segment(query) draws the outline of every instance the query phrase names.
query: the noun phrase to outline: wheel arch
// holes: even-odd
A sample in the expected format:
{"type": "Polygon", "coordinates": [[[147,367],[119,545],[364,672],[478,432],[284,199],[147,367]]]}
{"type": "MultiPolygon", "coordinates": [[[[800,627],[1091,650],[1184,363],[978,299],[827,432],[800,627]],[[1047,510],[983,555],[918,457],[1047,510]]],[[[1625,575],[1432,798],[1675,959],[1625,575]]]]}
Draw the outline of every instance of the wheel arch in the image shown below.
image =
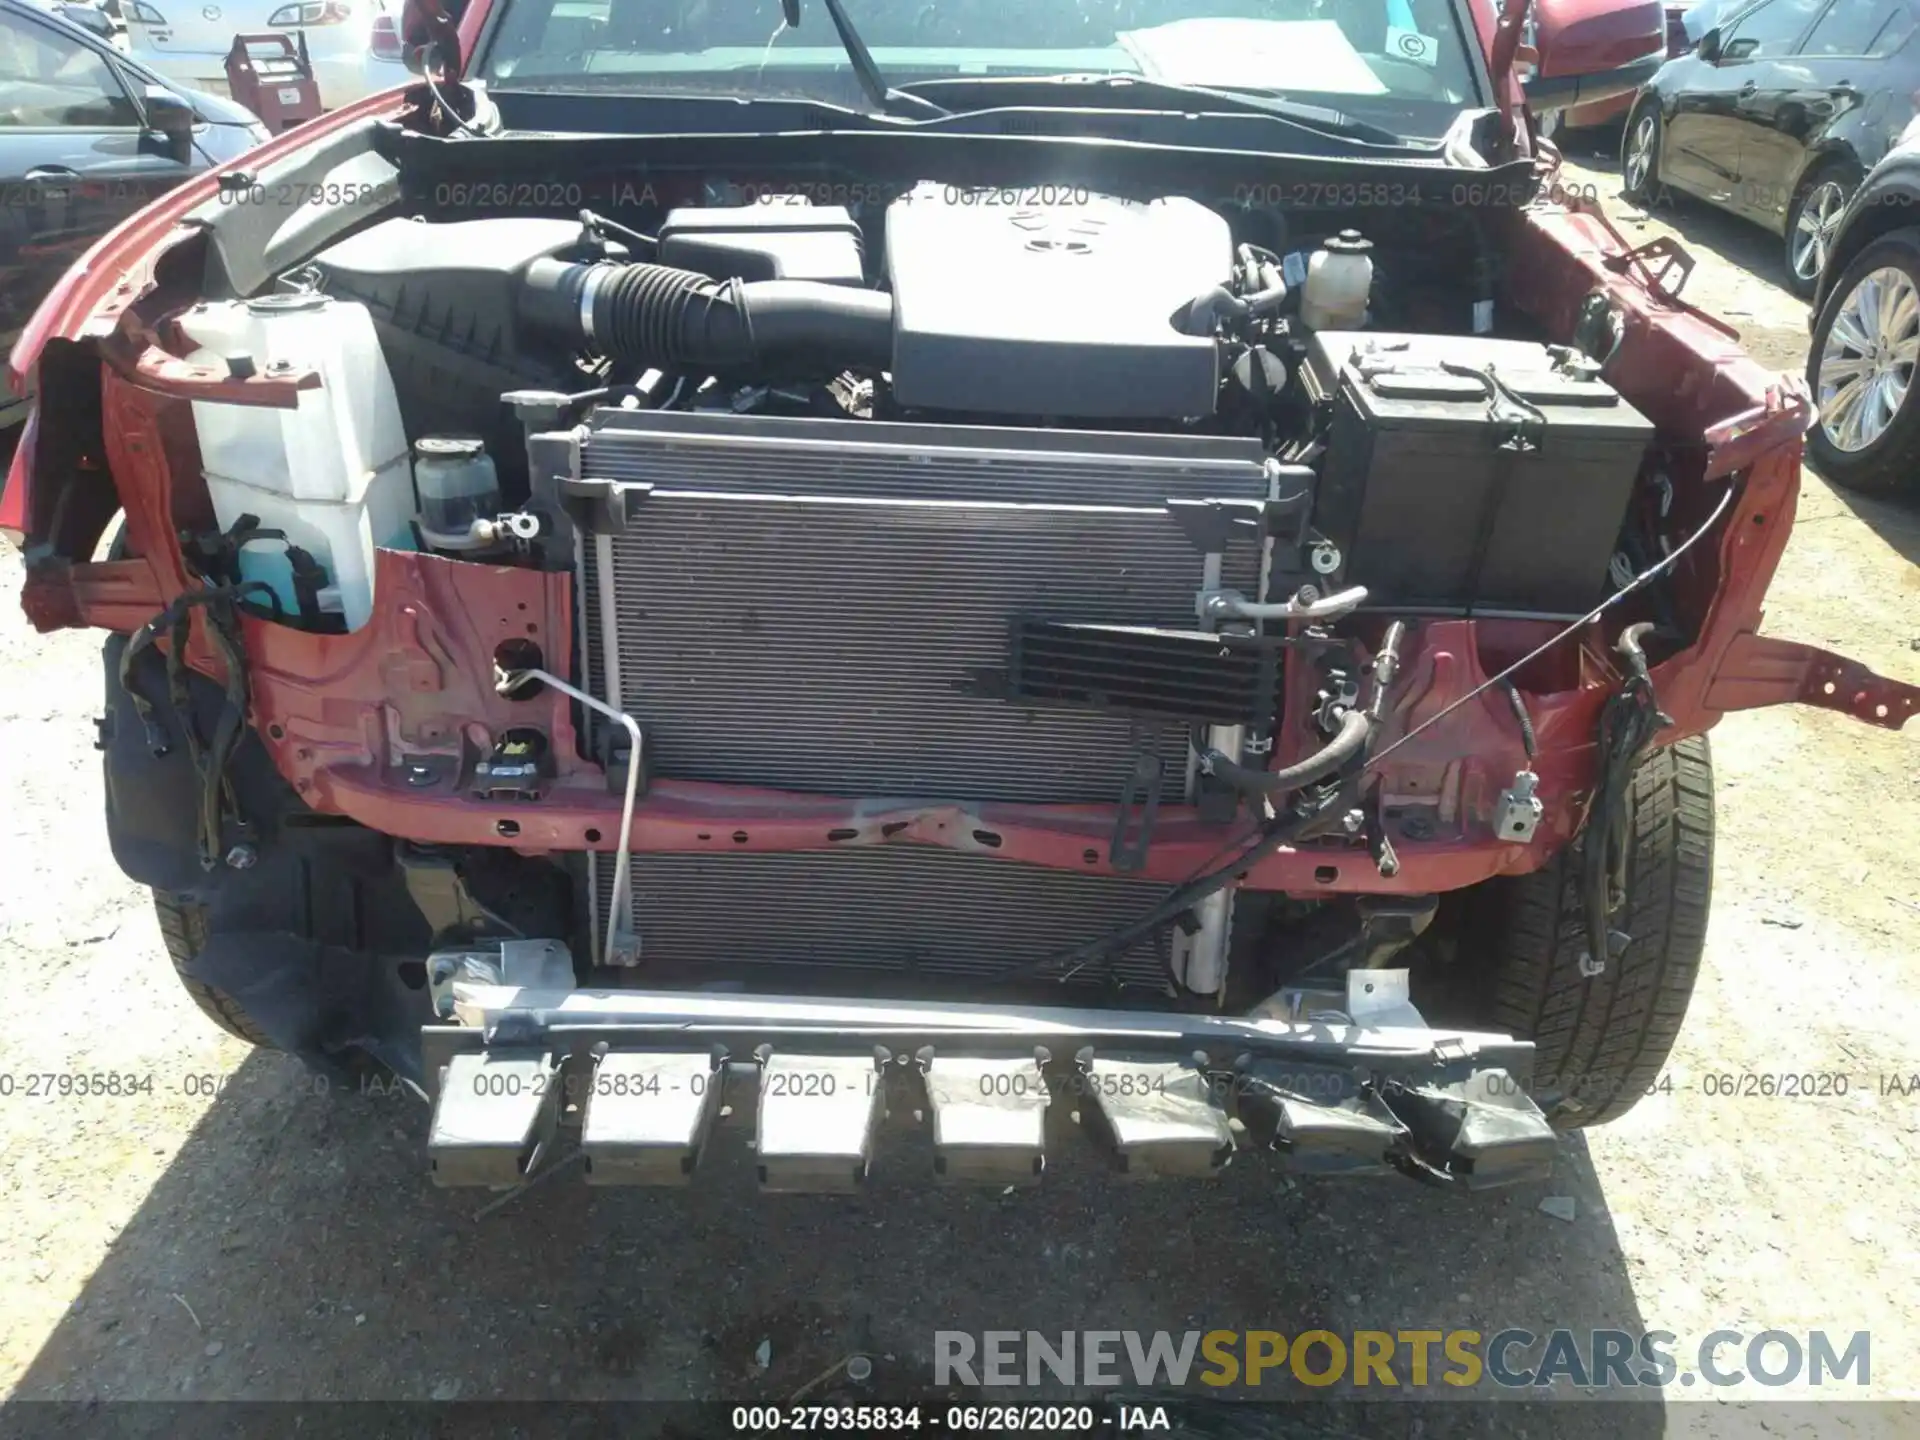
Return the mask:
{"type": "Polygon", "coordinates": [[[1669,98],[1650,84],[1636,95],[1623,121],[1623,146],[1630,136],[1630,131],[1650,108],[1660,121],[1656,139],[1655,160],[1664,161],[1668,135],[1669,98]]]}
{"type": "Polygon", "coordinates": [[[1920,166],[1912,171],[1883,181],[1870,177],[1851,203],[1813,301],[1809,322],[1810,330],[1817,326],[1819,316],[1831,298],[1832,287],[1862,251],[1879,239],[1907,228],[1920,228],[1920,166]]]}
{"type": "Polygon", "coordinates": [[[1792,201],[1796,202],[1823,171],[1837,166],[1849,169],[1863,178],[1872,167],[1863,162],[1859,152],[1848,139],[1838,136],[1826,136],[1808,152],[1805,162],[1796,173],[1791,192],[1792,201]]]}

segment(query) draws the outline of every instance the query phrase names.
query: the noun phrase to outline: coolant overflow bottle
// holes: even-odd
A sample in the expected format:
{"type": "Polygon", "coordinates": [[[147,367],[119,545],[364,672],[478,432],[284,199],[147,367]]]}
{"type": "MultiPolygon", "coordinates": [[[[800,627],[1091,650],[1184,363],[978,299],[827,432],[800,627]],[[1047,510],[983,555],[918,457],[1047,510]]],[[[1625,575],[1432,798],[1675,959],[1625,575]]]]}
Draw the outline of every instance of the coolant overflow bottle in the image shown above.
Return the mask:
{"type": "Polygon", "coordinates": [[[424,542],[432,549],[459,552],[477,547],[473,532],[475,520],[495,518],[502,506],[495,466],[479,438],[430,435],[414,443],[414,479],[420,502],[419,526],[424,542]]]}
{"type": "Polygon", "coordinates": [[[1302,298],[1301,317],[1306,326],[1314,330],[1350,330],[1362,327],[1367,311],[1373,274],[1371,243],[1354,230],[1345,230],[1325,242],[1311,257],[1302,298]]]}

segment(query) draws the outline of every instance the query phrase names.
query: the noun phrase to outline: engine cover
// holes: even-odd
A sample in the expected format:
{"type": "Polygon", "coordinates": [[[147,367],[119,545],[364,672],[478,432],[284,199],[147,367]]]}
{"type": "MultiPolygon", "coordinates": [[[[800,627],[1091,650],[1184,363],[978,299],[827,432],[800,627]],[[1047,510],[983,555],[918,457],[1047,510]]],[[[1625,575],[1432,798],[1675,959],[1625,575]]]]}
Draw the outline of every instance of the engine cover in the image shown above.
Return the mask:
{"type": "Polygon", "coordinates": [[[1141,202],[1097,195],[1077,204],[1025,204],[1020,194],[923,185],[892,203],[887,214],[886,258],[895,307],[892,395],[904,407],[1020,416],[1174,420],[1213,413],[1221,359],[1214,339],[1178,332],[1173,318],[1200,295],[1230,277],[1232,239],[1226,220],[1195,201],[1177,197],[1141,202]]]}

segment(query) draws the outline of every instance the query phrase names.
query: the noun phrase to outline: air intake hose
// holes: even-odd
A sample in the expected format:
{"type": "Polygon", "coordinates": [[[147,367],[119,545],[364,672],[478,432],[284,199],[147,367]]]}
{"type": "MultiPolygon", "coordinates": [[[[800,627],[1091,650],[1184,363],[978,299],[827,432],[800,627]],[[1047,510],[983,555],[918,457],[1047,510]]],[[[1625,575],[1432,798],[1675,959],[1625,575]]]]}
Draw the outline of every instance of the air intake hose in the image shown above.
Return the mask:
{"type": "Polygon", "coordinates": [[[832,371],[855,365],[888,365],[892,355],[892,297],[882,292],[809,281],[722,281],[694,271],[652,264],[576,264],[543,258],[528,267],[520,299],[520,315],[528,324],[593,348],[615,359],[666,367],[720,370],[760,368],[776,358],[832,371]]]}

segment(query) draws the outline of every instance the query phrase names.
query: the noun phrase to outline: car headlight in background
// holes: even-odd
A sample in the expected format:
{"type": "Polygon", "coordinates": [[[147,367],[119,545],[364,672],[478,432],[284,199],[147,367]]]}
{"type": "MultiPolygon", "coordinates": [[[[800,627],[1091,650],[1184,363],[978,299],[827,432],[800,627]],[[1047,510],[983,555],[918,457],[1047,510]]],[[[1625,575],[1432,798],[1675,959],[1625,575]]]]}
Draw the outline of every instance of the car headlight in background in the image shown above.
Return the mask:
{"type": "Polygon", "coordinates": [[[314,27],[345,23],[352,18],[350,6],[341,0],[302,0],[302,3],[287,4],[272,12],[267,21],[270,27],[314,27]]]}
{"type": "Polygon", "coordinates": [[[273,138],[273,133],[263,124],[256,121],[246,127],[248,135],[254,144],[263,144],[273,138]]]}
{"type": "Polygon", "coordinates": [[[154,26],[164,26],[168,23],[162,13],[142,0],[133,0],[123,6],[123,17],[130,22],[154,26]]]}

